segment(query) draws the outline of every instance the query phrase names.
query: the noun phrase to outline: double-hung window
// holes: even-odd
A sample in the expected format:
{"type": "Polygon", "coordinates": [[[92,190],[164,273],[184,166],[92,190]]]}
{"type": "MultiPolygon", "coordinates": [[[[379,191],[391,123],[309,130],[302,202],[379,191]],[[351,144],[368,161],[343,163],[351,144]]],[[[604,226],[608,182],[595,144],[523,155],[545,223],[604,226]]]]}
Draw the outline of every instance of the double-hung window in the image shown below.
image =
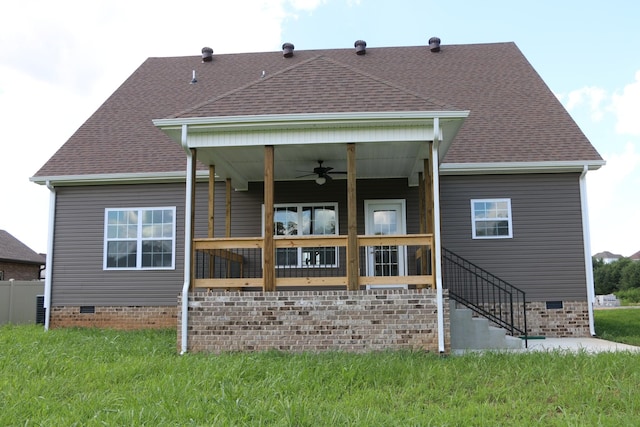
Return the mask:
{"type": "Polygon", "coordinates": [[[104,242],[104,269],[175,269],[175,261],[176,207],[155,207],[153,208],[133,208],[105,209],[104,242]]]}
{"type": "MultiPolygon", "coordinates": [[[[338,215],[337,204],[323,203],[321,204],[296,204],[274,205],[275,236],[282,236],[338,235],[338,215]]],[[[276,252],[276,266],[281,267],[332,267],[338,265],[338,250],[334,247],[295,247],[293,248],[278,248],[276,252]]]]}
{"type": "Polygon", "coordinates": [[[511,200],[507,198],[503,199],[471,199],[472,228],[472,235],[473,239],[488,239],[509,238],[513,238],[511,204],[511,200]]]}

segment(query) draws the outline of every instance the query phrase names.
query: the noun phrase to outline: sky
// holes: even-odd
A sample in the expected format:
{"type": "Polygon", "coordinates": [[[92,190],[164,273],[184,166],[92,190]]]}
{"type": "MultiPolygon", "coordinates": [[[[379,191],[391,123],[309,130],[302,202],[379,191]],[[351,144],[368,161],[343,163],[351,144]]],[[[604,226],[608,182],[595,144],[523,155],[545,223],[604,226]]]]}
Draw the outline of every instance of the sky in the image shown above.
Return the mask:
{"type": "Polygon", "coordinates": [[[607,250],[627,257],[640,250],[640,53],[640,3],[627,0],[594,1],[590,0],[485,1],[437,0],[235,0],[231,1],[103,0],[23,0],[2,5],[0,36],[0,227],[40,254],[46,252],[50,190],[28,180],[147,57],[200,55],[202,47],[209,46],[217,53],[280,51],[283,42],[292,42],[297,50],[351,47],[356,39],[366,40],[368,47],[426,45],[431,36],[440,36],[443,45],[514,41],[608,164],[587,175],[592,254],[607,250]]]}

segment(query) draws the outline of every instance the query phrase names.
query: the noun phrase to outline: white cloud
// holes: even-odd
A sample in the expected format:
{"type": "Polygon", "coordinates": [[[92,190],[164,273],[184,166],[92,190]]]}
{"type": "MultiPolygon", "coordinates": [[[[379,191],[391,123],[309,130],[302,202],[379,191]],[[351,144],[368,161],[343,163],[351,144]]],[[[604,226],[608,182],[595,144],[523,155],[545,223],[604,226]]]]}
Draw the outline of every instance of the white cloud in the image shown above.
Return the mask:
{"type": "Polygon", "coordinates": [[[640,249],[640,229],[637,222],[640,217],[640,205],[638,201],[638,188],[640,188],[640,153],[633,142],[627,142],[623,152],[605,155],[608,164],[596,172],[591,172],[587,175],[588,187],[588,195],[593,253],[606,250],[621,253],[628,256],[640,249]]]}
{"type": "Polygon", "coordinates": [[[635,135],[640,136],[640,70],[635,73],[635,81],[625,86],[621,94],[614,94],[612,98],[612,109],[617,116],[616,131],[621,134],[635,135]]]}
{"type": "MultiPolygon", "coordinates": [[[[589,108],[591,119],[596,122],[602,120],[605,110],[603,105],[608,99],[607,91],[598,87],[591,86],[572,91],[567,95],[567,99],[565,105],[568,110],[571,111],[581,107],[586,106],[589,108]]],[[[562,94],[559,99],[564,100],[564,96],[562,94]]]]}
{"type": "Polygon", "coordinates": [[[229,2],[194,0],[157,0],[152,3],[126,0],[25,0],[4,4],[2,10],[3,21],[0,27],[0,116],[4,125],[0,145],[0,159],[4,162],[0,170],[1,196],[4,203],[0,213],[0,228],[8,231],[36,251],[46,252],[47,223],[49,191],[28,180],[117,87],[148,57],[200,55],[202,47],[209,46],[217,53],[279,50],[281,45],[281,29],[283,21],[299,11],[309,12],[322,5],[325,0],[238,0],[229,2]]]}

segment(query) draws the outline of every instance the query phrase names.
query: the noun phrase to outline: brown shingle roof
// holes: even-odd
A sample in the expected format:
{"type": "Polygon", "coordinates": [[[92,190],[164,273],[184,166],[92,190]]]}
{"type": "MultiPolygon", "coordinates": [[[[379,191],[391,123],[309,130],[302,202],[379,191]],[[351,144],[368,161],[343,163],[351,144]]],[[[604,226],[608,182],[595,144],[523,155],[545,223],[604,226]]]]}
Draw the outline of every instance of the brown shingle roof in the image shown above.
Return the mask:
{"type": "Polygon", "coordinates": [[[21,242],[5,230],[0,230],[0,260],[5,261],[45,265],[45,260],[44,256],[37,253],[21,242]]]}
{"type": "Polygon", "coordinates": [[[602,159],[557,99],[513,43],[443,45],[440,53],[431,53],[427,46],[368,48],[366,55],[357,55],[350,49],[296,51],[292,58],[284,59],[281,52],[250,53],[215,55],[212,62],[203,63],[200,56],[147,59],[80,128],[37,173],[35,177],[91,174],[184,171],[185,155],[181,148],[152,124],[152,119],[172,117],[318,112],[433,110],[471,110],[443,162],[451,163],[578,161],[598,161],[602,159]],[[189,85],[193,69],[199,82],[189,85]]]}

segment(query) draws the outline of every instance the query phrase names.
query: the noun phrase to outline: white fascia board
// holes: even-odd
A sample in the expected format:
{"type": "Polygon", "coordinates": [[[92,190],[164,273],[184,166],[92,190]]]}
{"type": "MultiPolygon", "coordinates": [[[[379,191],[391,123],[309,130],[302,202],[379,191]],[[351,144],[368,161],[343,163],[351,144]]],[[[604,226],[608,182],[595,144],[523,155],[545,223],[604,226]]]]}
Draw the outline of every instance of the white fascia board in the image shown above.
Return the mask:
{"type": "Polygon", "coordinates": [[[390,112],[362,112],[291,114],[261,115],[229,116],[181,118],[156,119],[152,121],[155,126],[167,130],[185,125],[189,126],[190,131],[206,130],[208,128],[219,128],[227,130],[245,130],[253,128],[259,128],[302,127],[322,124],[327,126],[350,123],[360,125],[364,123],[371,122],[378,124],[386,124],[429,121],[436,117],[446,119],[465,118],[469,115],[469,111],[394,111],[390,112]]]}
{"type": "Polygon", "coordinates": [[[521,162],[503,162],[481,163],[442,163],[440,166],[440,175],[471,175],[494,174],[531,173],[552,173],[575,172],[582,172],[586,166],[589,170],[596,170],[607,163],[603,160],[593,160],[589,161],[565,161],[521,162]]]}
{"type": "MultiPolygon", "coordinates": [[[[186,171],[170,172],[114,174],[97,174],[57,176],[31,177],[29,178],[31,182],[42,185],[48,184],[55,187],[64,186],[103,185],[128,184],[159,183],[173,183],[186,181],[186,171]]],[[[209,172],[204,170],[202,171],[197,171],[197,177],[204,179],[208,178],[209,172]]]]}

